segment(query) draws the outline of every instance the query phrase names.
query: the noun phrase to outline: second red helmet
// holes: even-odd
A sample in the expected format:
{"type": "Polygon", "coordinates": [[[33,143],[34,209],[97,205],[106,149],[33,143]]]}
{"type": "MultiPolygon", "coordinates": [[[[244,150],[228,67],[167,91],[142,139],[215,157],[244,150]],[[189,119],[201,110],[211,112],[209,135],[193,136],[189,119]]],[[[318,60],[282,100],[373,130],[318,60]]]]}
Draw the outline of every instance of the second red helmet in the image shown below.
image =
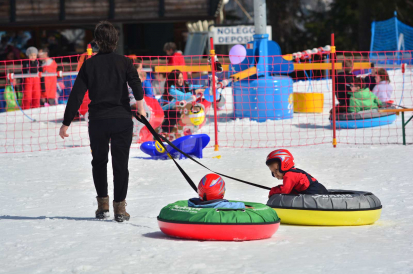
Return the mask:
{"type": "Polygon", "coordinates": [[[204,201],[219,199],[223,199],[224,198],[225,190],[225,183],[224,181],[219,175],[210,173],[204,176],[201,180],[198,186],[198,190],[199,198],[204,201]]]}
{"type": "Polygon", "coordinates": [[[293,156],[288,150],[284,149],[273,150],[267,157],[266,162],[267,165],[274,161],[279,161],[280,165],[280,171],[283,172],[287,171],[290,169],[294,167],[294,158],[293,156]]]}

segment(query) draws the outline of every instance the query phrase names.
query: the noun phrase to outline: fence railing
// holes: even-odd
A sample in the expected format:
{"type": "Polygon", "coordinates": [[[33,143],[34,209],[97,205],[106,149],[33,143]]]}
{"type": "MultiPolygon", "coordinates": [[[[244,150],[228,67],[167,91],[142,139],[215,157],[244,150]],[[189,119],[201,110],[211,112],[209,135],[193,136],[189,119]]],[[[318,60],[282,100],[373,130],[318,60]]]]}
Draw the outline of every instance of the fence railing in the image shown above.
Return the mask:
{"type": "MultiPolygon", "coordinates": [[[[401,119],[394,113],[379,110],[413,106],[413,76],[411,51],[395,52],[352,52],[337,51],[334,56],[329,52],[321,52],[310,57],[301,55],[267,56],[263,66],[255,67],[255,56],[246,56],[241,63],[231,63],[229,56],[217,55],[223,71],[216,71],[217,83],[217,122],[220,147],[248,148],[302,146],[333,143],[333,110],[336,114],[336,132],[337,144],[375,145],[386,144],[402,144],[403,132],[401,119]],[[339,105],[333,109],[333,92],[339,105]],[[332,82],[333,62],[335,67],[334,86],[332,82]]],[[[85,55],[50,58],[31,63],[26,60],[0,61],[0,153],[8,153],[47,150],[89,145],[87,122],[87,108],[76,117],[69,130],[70,137],[63,140],[58,136],[67,100],[73,86],[80,65],[85,55]]],[[[139,58],[132,57],[143,81],[146,95],[158,99],[168,92],[168,76],[174,70],[180,70],[187,83],[181,92],[195,92],[198,88],[204,93],[212,90],[211,65],[208,61],[209,56],[185,56],[185,64],[168,64],[166,56],[143,57],[143,70],[139,66],[139,58]]],[[[191,128],[189,134],[205,133],[215,141],[213,103],[204,106],[207,120],[200,125],[191,128]]],[[[405,127],[406,143],[413,143],[413,128],[411,123],[405,127]]],[[[137,146],[143,139],[139,132],[141,126],[136,123],[134,142],[137,146]]],[[[150,100],[149,109],[158,102],[150,100]]],[[[184,127],[182,134],[188,134],[184,127]]]]}

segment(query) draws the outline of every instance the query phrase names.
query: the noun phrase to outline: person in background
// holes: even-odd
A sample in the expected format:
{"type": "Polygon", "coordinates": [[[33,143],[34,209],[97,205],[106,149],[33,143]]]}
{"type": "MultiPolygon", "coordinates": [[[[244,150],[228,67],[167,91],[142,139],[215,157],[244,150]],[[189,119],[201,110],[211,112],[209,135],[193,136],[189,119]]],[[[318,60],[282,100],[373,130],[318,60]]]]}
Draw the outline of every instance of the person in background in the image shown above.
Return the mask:
{"type": "Polygon", "coordinates": [[[189,85],[184,81],[183,77],[183,73],[178,70],[174,70],[168,74],[163,95],[159,100],[161,106],[164,111],[164,120],[162,126],[162,131],[167,134],[170,134],[172,130],[175,126],[181,117],[180,111],[176,109],[176,103],[182,101],[190,101],[196,99],[196,94],[203,93],[205,89],[200,86],[193,85],[189,85]]]}
{"type": "Polygon", "coordinates": [[[376,82],[377,84],[372,91],[382,102],[386,102],[390,101],[393,93],[393,88],[391,84],[390,85],[390,80],[389,76],[387,72],[384,68],[379,68],[375,76],[376,82]]]}
{"type": "Polygon", "coordinates": [[[378,97],[367,88],[365,86],[361,77],[357,77],[352,85],[351,89],[352,91],[349,100],[348,113],[352,113],[366,110],[377,109],[384,104],[380,101],[378,97]]]}
{"type": "MultiPolygon", "coordinates": [[[[41,78],[41,86],[42,84],[41,91],[42,91],[41,96],[41,102],[40,100],[41,105],[56,105],[57,83],[57,76],[47,76],[41,78]]],[[[41,63],[42,71],[44,73],[57,73],[57,63],[53,59],[49,57],[49,51],[47,47],[43,47],[43,48],[39,50],[38,56],[41,63]]]]}
{"type": "Polygon", "coordinates": [[[147,73],[144,71],[142,70],[138,72],[138,74],[142,82],[146,81],[147,79],[147,73]]]}
{"type": "Polygon", "coordinates": [[[377,83],[376,80],[376,69],[374,67],[374,63],[371,63],[371,74],[366,76],[364,79],[364,82],[367,88],[369,88],[370,91],[374,91],[373,90],[377,83]]]}
{"type": "MultiPolygon", "coordinates": [[[[173,42],[168,42],[164,45],[164,49],[163,49],[169,57],[168,56],[168,60],[167,65],[172,66],[185,66],[185,60],[183,56],[181,51],[177,51],[177,48],[175,43],[173,42]]],[[[186,72],[182,72],[183,77],[184,81],[188,80],[188,77],[186,72]]]]}
{"type": "Polygon", "coordinates": [[[33,47],[29,47],[26,51],[26,55],[27,55],[29,59],[22,62],[22,68],[23,74],[32,74],[33,76],[25,78],[24,79],[23,97],[22,104],[22,109],[38,108],[40,105],[41,90],[40,79],[36,74],[41,71],[38,60],[37,61],[38,52],[37,48],[33,47]]]}
{"type": "MultiPolygon", "coordinates": [[[[146,76],[146,71],[145,73],[145,81],[142,81],[142,86],[146,97],[147,96],[153,98],[155,97],[153,93],[151,82],[146,76]]],[[[145,72],[143,70],[143,60],[140,58],[136,58],[135,61],[134,66],[137,70],[138,74],[140,75],[141,72],[145,72]]]]}
{"type": "Polygon", "coordinates": [[[353,68],[353,63],[352,59],[346,59],[343,63],[343,71],[338,73],[336,77],[336,96],[339,102],[339,104],[336,108],[338,112],[346,112],[346,110],[348,106],[349,94],[347,93],[351,92],[351,85],[354,81],[355,76],[352,72],[353,68]]]}
{"type": "Polygon", "coordinates": [[[152,82],[153,92],[155,95],[155,96],[159,96],[163,94],[164,92],[166,77],[165,79],[165,74],[161,73],[157,73],[156,75],[155,73],[155,78],[152,82]]]}

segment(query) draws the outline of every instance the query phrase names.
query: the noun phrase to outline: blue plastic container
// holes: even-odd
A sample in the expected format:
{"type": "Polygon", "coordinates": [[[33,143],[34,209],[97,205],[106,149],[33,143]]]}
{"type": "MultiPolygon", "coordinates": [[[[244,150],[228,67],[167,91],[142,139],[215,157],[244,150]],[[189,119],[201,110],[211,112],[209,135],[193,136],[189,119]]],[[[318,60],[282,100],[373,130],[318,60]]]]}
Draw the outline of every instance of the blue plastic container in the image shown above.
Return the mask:
{"type": "Polygon", "coordinates": [[[277,76],[254,79],[250,79],[240,81],[233,83],[235,118],[248,118],[260,122],[264,122],[269,119],[272,120],[289,119],[293,119],[293,82],[291,78],[287,76],[277,76]]]}
{"type": "Polygon", "coordinates": [[[6,102],[4,98],[4,93],[5,89],[3,88],[1,89],[0,90],[0,112],[5,112],[6,110],[6,102]]]}

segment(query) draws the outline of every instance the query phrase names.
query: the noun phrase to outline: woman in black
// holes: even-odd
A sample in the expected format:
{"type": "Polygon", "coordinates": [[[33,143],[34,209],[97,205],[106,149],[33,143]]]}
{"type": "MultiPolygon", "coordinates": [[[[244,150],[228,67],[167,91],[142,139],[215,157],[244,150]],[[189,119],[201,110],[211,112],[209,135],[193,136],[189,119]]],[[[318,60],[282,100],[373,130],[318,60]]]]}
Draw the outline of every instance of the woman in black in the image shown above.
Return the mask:
{"type": "Polygon", "coordinates": [[[128,85],[130,86],[136,99],[138,115],[147,116],[143,107],[143,90],[139,76],[130,59],[114,53],[118,39],[118,32],[110,22],[102,21],[95,28],[95,41],[99,47],[99,52],[94,56],[84,62],[79,72],[68,100],[64,116],[64,120],[59,135],[63,138],[70,136],[66,133],[81,104],[87,89],[91,100],[89,107],[89,135],[92,154],[92,170],[94,182],[97,193],[98,208],[96,212],[96,218],[102,219],[108,216],[109,210],[109,199],[107,191],[107,167],[109,147],[109,141],[111,150],[114,181],[114,198],[113,202],[115,219],[117,221],[129,220],[130,216],[125,210],[129,176],[128,167],[129,152],[132,139],[133,126],[131,109],[129,104],[128,85]]]}

